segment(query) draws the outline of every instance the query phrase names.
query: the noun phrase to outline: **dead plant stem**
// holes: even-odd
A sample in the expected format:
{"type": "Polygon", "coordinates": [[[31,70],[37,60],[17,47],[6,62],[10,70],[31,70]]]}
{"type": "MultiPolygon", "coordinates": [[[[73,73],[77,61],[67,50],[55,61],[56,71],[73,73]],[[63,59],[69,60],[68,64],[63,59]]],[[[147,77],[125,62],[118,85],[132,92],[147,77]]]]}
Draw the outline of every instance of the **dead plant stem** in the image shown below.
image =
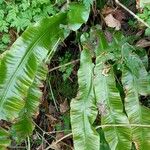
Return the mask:
{"type": "Polygon", "coordinates": [[[135,14],[125,6],[121,3],[120,4],[119,0],[115,0],[116,3],[128,12],[135,18],[140,22],[146,26],[146,27],[150,28],[150,25],[148,24],[143,20],[135,14]]]}

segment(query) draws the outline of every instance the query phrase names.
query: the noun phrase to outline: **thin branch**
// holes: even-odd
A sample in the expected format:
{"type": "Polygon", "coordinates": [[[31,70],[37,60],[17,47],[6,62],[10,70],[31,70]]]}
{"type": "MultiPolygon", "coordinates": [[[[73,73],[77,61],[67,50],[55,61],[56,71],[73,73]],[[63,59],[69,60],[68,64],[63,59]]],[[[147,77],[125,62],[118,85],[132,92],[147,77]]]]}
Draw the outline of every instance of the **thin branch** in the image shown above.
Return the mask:
{"type": "Polygon", "coordinates": [[[51,72],[55,70],[59,69],[63,67],[65,67],[72,64],[78,63],[80,59],[76,59],[78,60],[74,60],[70,62],[63,65],[58,66],[53,68],[48,71],[51,72]]]}
{"type": "Polygon", "coordinates": [[[58,113],[59,111],[59,109],[57,105],[56,100],[54,96],[54,95],[50,81],[50,79],[48,82],[51,94],[55,107],[58,113]]]}
{"type": "Polygon", "coordinates": [[[35,126],[42,131],[42,132],[44,136],[46,132],[37,124],[36,123],[35,121],[32,121],[35,126]]]}
{"type": "Polygon", "coordinates": [[[63,130],[55,131],[47,132],[42,129],[39,125],[34,122],[36,121],[33,121],[33,123],[38,129],[42,131],[45,136],[45,134],[48,135],[57,133],[61,133],[67,131],[67,132],[71,132],[71,130],[63,130]]]}
{"type": "Polygon", "coordinates": [[[59,44],[61,40],[61,38],[59,38],[52,48],[51,52],[50,50],[45,60],[43,61],[46,62],[51,59],[52,56],[55,51],[56,51],[57,47],[59,44]]]}
{"type": "Polygon", "coordinates": [[[31,150],[30,139],[28,135],[27,139],[28,147],[27,145],[27,150],[31,150]]]}
{"type": "Polygon", "coordinates": [[[44,133],[48,135],[52,134],[65,132],[71,132],[71,130],[61,130],[57,131],[46,132],[44,133]]]}
{"type": "MultiPolygon", "coordinates": [[[[107,124],[105,125],[101,125],[96,127],[96,129],[110,127],[137,127],[150,128],[150,125],[140,124],[107,124]]],[[[63,140],[73,135],[74,134],[70,133],[66,135],[65,136],[58,140],[54,143],[55,145],[62,141],[63,140]]],[[[44,150],[48,150],[53,147],[51,146],[53,145],[50,145],[44,150]]]]}
{"type": "Polygon", "coordinates": [[[127,11],[135,18],[140,22],[144,24],[146,27],[150,28],[150,25],[148,24],[143,20],[131,11],[125,6],[121,3],[120,4],[119,0],[115,0],[116,3],[127,11]]]}
{"type": "Polygon", "coordinates": [[[69,137],[72,136],[72,133],[70,133],[66,135],[60,139],[55,142],[55,144],[56,144],[69,137]]]}
{"type": "Polygon", "coordinates": [[[36,130],[36,132],[42,139],[42,140],[50,146],[51,146],[49,142],[38,132],[36,130]]]}
{"type": "MultiPolygon", "coordinates": [[[[62,141],[63,140],[73,135],[72,134],[72,133],[66,135],[65,136],[58,140],[54,143],[52,144],[56,144],[55,145],[62,141]]],[[[52,148],[52,145],[48,146],[45,150],[50,150],[48,149],[52,148]]]]}

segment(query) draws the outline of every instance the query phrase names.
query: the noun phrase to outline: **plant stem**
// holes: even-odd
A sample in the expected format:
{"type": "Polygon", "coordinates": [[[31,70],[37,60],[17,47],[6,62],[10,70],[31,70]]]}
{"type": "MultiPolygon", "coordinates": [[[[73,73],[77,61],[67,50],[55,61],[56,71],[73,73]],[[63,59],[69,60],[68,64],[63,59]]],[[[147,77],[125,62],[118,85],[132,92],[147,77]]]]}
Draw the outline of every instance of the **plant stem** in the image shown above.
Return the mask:
{"type": "Polygon", "coordinates": [[[27,150],[31,150],[30,139],[28,135],[27,139],[28,143],[27,150]]]}
{"type": "Polygon", "coordinates": [[[123,8],[128,12],[135,18],[140,22],[146,26],[146,27],[150,28],[150,25],[148,24],[143,20],[131,11],[125,6],[121,3],[120,4],[119,0],[115,0],[116,3],[123,8]]]}
{"type": "Polygon", "coordinates": [[[53,93],[52,87],[50,81],[48,81],[51,94],[54,104],[56,108],[57,112],[59,112],[59,110],[57,106],[56,100],[53,93]]]}
{"type": "Polygon", "coordinates": [[[77,60],[74,60],[63,65],[58,66],[53,68],[48,71],[51,72],[55,70],[59,69],[63,67],[65,67],[72,64],[76,63],[80,61],[80,59],[75,59],[77,60]]]}
{"type": "MultiPolygon", "coordinates": [[[[54,143],[56,145],[57,144],[66,138],[70,137],[71,135],[72,137],[72,133],[66,135],[65,136],[58,140],[54,143]]],[[[52,146],[48,146],[45,150],[49,150],[52,146]]]]}

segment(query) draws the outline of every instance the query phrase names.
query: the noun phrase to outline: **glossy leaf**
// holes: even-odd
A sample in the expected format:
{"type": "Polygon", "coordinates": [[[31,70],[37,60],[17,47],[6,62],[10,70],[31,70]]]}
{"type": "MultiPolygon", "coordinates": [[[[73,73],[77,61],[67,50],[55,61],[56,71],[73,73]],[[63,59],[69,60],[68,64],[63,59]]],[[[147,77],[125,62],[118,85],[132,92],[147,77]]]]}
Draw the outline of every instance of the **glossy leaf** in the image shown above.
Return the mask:
{"type": "Polygon", "coordinates": [[[37,23],[33,26],[28,28],[22,35],[14,44],[11,48],[11,50],[4,53],[2,55],[0,59],[0,119],[3,119],[8,120],[8,119],[12,120],[18,117],[19,113],[24,106],[25,104],[25,99],[27,95],[29,87],[31,86],[36,75],[39,66],[42,62],[47,56],[48,54],[51,55],[51,54],[55,49],[57,44],[59,43],[60,39],[64,38],[64,33],[65,35],[64,29],[60,28],[60,24],[66,24],[66,13],[61,13],[59,14],[49,18],[44,19],[40,22],[37,23]]]}
{"type": "Polygon", "coordinates": [[[150,145],[149,138],[150,140],[150,135],[149,128],[145,127],[140,127],[140,125],[149,125],[150,123],[150,119],[148,114],[150,113],[150,109],[147,108],[141,105],[139,99],[139,95],[145,95],[150,94],[150,82],[148,74],[145,68],[143,63],[136,54],[132,52],[133,48],[133,47],[127,44],[125,44],[122,49],[122,53],[125,60],[125,65],[123,71],[122,78],[122,82],[124,87],[125,93],[125,109],[129,119],[130,124],[135,124],[138,126],[134,127],[133,125],[132,130],[132,141],[134,142],[136,149],[139,149],[144,150],[149,149],[150,145]]]}
{"type": "Polygon", "coordinates": [[[72,131],[73,135],[74,143],[75,150],[99,150],[100,146],[100,141],[98,133],[97,133],[92,125],[93,124],[95,120],[97,115],[97,111],[95,101],[93,86],[93,71],[94,65],[92,62],[90,53],[89,49],[86,49],[86,48],[82,51],[80,61],[80,68],[78,72],[78,76],[79,90],[78,94],[76,98],[72,100],[71,105],[71,117],[72,131]]]}
{"type": "Polygon", "coordinates": [[[118,91],[115,85],[115,81],[113,73],[111,69],[110,71],[106,76],[102,74],[105,68],[106,70],[108,66],[97,66],[94,72],[99,71],[99,75],[98,73],[95,73],[96,78],[95,79],[95,89],[96,97],[99,109],[101,116],[102,121],[101,124],[104,125],[110,124],[110,127],[103,128],[106,140],[112,150],[118,149],[129,150],[131,149],[131,132],[129,127],[127,126],[126,128],[126,123],[127,125],[129,123],[127,118],[125,114],[123,112],[123,107],[122,105],[120,96],[118,91]],[[125,124],[125,126],[125,127],[119,127],[111,126],[111,124],[125,124]]]}
{"type": "Polygon", "coordinates": [[[68,25],[69,29],[75,31],[79,29],[83,23],[86,23],[89,17],[90,9],[90,7],[86,7],[83,3],[72,3],[69,5],[68,20],[68,25]]]}
{"type": "Polygon", "coordinates": [[[40,66],[36,74],[36,76],[33,83],[30,87],[26,98],[25,104],[23,108],[20,112],[16,122],[12,127],[13,138],[14,138],[20,141],[21,140],[25,139],[26,137],[31,135],[34,128],[34,126],[32,118],[38,111],[38,107],[40,102],[40,100],[42,97],[42,91],[39,89],[44,86],[42,82],[46,80],[46,76],[48,71],[44,65],[41,66],[40,66]]]}
{"type": "Polygon", "coordinates": [[[104,125],[110,125],[110,127],[103,128],[104,133],[106,140],[110,146],[111,150],[121,150],[119,149],[126,150],[130,150],[132,142],[131,141],[131,132],[130,127],[126,126],[126,124],[129,124],[128,119],[124,112],[123,111],[123,107],[121,97],[120,97],[118,89],[116,87],[115,76],[113,70],[113,66],[107,62],[111,59],[109,52],[110,51],[106,51],[110,48],[105,43],[101,42],[106,40],[102,32],[100,32],[99,37],[101,38],[100,45],[97,50],[96,53],[96,65],[94,71],[95,78],[94,82],[96,99],[98,109],[101,116],[101,124],[104,125]],[[125,124],[125,126],[123,127],[111,126],[111,124],[125,124]]]}
{"type": "Polygon", "coordinates": [[[90,7],[90,5],[92,5],[94,0],[79,0],[83,2],[83,3],[86,7],[90,7]]]}
{"type": "Polygon", "coordinates": [[[100,149],[105,150],[110,150],[110,148],[105,138],[104,133],[102,129],[98,129],[98,131],[100,135],[100,149]]]}
{"type": "MultiPolygon", "coordinates": [[[[81,119],[82,120],[81,116],[83,116],[82,105],[88,107],[92,106],[86,103],[84,104],[80,103],[86,99],[90,101],[96,100],[95,103],[101,117],[101,122],[102,128],[100,136],[102,138],[104,138],[102,135],[102,131],[104,131],[104,135],[107,142],[103,143],[102,139],[99,141],[100,145],[100,148],[104,148],[108,149],[117,150],[123,149],[124,150],[131,150],[135,145],[136,149],[147,149],[150,147],[149,142],[150,135],[147,127],[146,126],[150,124],[150,120],[147,114],[149,114],[150,110],[140,104],[139,99],[140,95],[145,96],[150,95],[150,76],[146,70],[147,66],[147,57],[145,53],[139,54],[139,51],[132,46],[130,46],[120,33],[114,34],[112,43],[108,43],[103,32],[94,28],[93,28],[91,33],[82,35],[81,42],[84,49],[81,56],[81,64],[80,69],[78,75],[79,88],[78,97],[73,101],[71,106],[72,110],[71,112],[72,122],[71,121],[74,137],[75,149],[91,149],[91,147],[89,146],[93,145],[93,140],[92,140],[86,144],[82,144],[82,148],[80,141],[83,143],[83,136],[81,140],[81,136],[86,134],[87,130],[82,129],[81,119]],[[91,76],[93,76],[92,81],[86,81],[83,89],[81,84],[88,76],[88,71],[84,71],[90,67],[89,62],[94,55],[95,60],[95,66],[91,68],[93,72],[91,76]],[[118,83],[118,78],[115,71],[114,66],[122,72],[122,85],[120,80],[118,83]],[[94,97],[87,97],[85,93],[91,92],[88,87],[90,83],[94,90],[94,97]],[[86,49],[90,56],[91,57],[83,62],[83,55],[86,49]],[[80,71],[84,65],[83,72],[87,74],[82,75],[80,71]],[[120,83],[120,88],[116,85],[120,83]],[[140,125],[145,125],[144,127],[140,125]],[[132,141],[134,145],[133,147],[132,141]],[[92,145],[88,145],[89,143],[92,145]]],[[[92,133],[91,138],[95,134],[91,132],[92,133]]],[[[92,126],[93,122],[89,124],[92,126]]],[[[89,110],[88,108],[85,110],[89,110]]]]}
{"type": "Polygon", "coordinates": [[[81,25],[87,21],[89,15],[90,9],[81,3],[71,3],[69,6],[69,11],[62,12],[52,17],[43,19],[43,20],[28,28],[22,35],[13,45],[10,50],[2,54],[0,60],[0,119],[3,119],[12,122],[12,130],[11,128],[12,137],[17,141],[25,138],[31,134],[34,128],[32,118],[35,114],[37,110],[37,106],[39,105],[39,101],[42,94],[40,88],[42,85],[42,81],[45,80],[46,72],[41,66],[45,62],[52,57],[59,43],[67,37],[70,31],[70,29],[77,30],[81,25]],[[76,8],[79,11],[76,14],[76,8]]]}

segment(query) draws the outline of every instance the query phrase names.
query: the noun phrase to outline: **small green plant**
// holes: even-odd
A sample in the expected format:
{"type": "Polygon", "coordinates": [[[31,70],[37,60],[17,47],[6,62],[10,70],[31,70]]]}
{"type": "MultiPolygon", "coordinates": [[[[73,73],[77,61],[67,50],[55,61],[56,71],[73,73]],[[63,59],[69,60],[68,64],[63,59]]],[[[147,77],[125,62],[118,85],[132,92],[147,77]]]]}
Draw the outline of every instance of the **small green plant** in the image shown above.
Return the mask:
{"type": "MultiPolygon", "coordinates": [[[[54,3],[53,3],[49,0],[31,0],[33,1],[25,0],[9,1],[1,0],[0,3],[0,40],[1,38],[0,47],[0,52],[4,51],[9,46],[7,46],[11,41],[9,34],[10,29],[13,29],[17,36],[19,34],[26,29],[26,27],[30,26],[31,24],[40,20],[43,18],[50,16],[55,14],[59,11],[56,6],[54,8],[54,3]]],[[[63,0],[59,1],[58,0],[59,5],[65,1],[63,0]]]]}
{"type": "MultiPolygon", "coordinates": [[[[142,13],[139,13],[138,16],[142,19],[148,24],[150,25],[150,4],[146,4],[148,5],[144,5],[144,7],[142,13]]],[[[148,36],[150,35],[150,30],[148,27],[145,31],[145,35],[148,36]]]]}
{"type": "Polygon", "coordinates": [[[59,71],[63,73],[63,80],[66,81],[68,79],[72,72],[74,65],[75,64],[71,64],[66,67],[67,66],[62,66],[64,65],[67,63],[71,61],[71,54],[68,52],[66,52],[63,58],[61,56],[59,59],[59,63],[60,61],[59,65],[63,67],[60,68],[59,71]]]}

